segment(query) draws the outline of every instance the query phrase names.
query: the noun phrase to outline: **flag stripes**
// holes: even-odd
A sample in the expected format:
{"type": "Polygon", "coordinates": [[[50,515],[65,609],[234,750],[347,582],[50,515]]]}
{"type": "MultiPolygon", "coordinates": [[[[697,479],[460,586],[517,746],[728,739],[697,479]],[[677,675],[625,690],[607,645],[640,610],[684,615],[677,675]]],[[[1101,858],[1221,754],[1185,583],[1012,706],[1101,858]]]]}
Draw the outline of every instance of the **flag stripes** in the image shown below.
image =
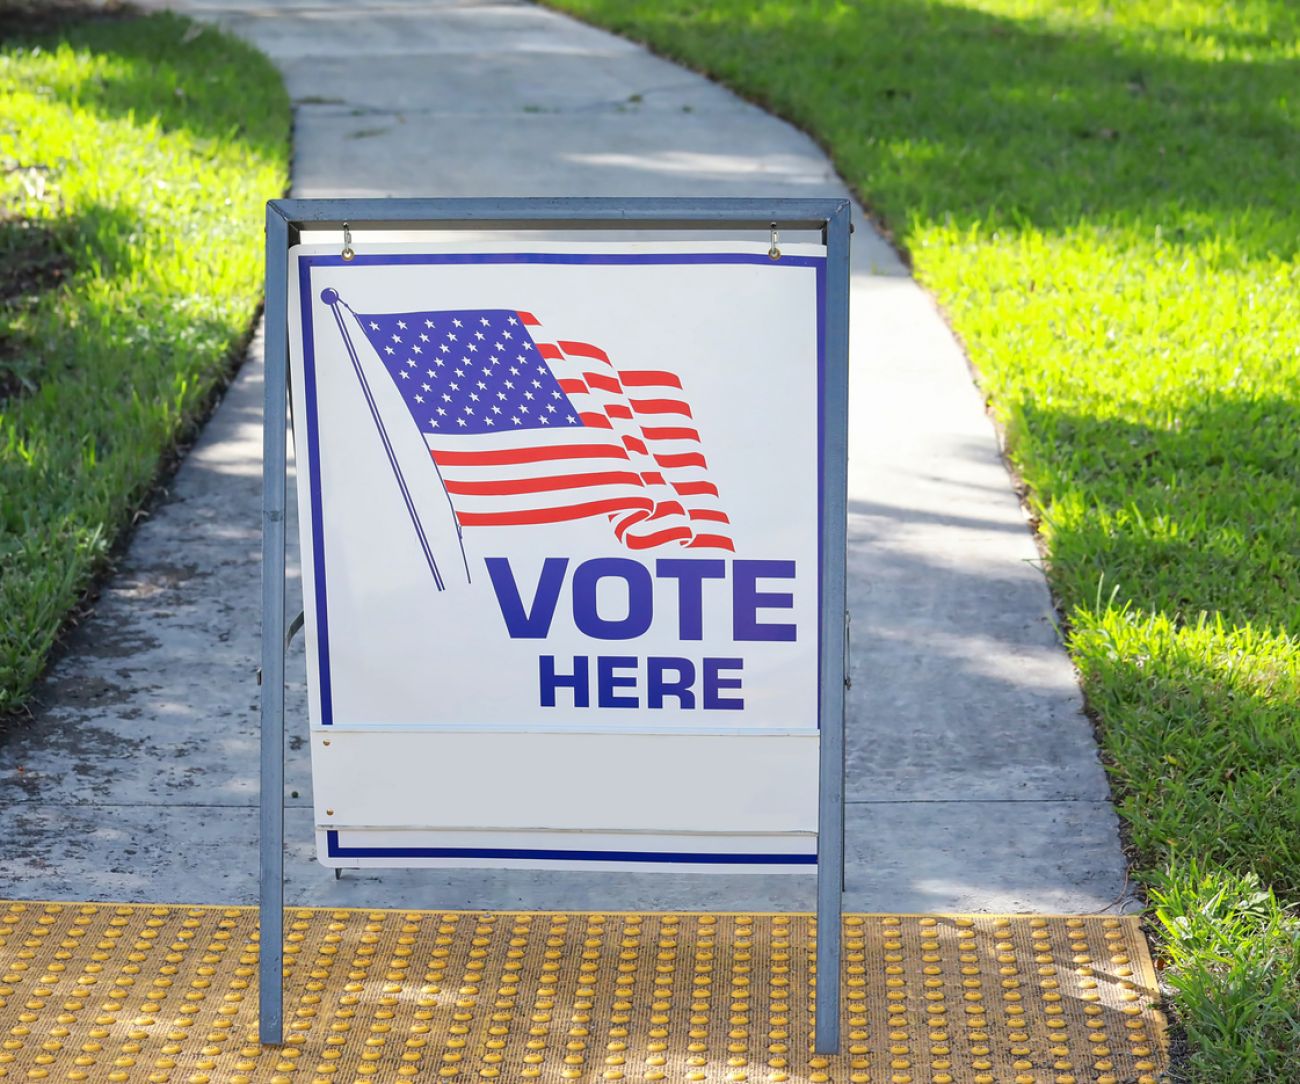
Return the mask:
{"type": "Polygon", "coordinates": [[[475,310],[356,316],[424,436],[461,526],[524,526],[604,516],[623,545],[636,551],[666,545],[733,550],[728,518],[709,473],[698,430],[678,375],[665,370],[618,370],[603,348],[576,340],[540,341],[541,323],[528,311],[475,310]]]}

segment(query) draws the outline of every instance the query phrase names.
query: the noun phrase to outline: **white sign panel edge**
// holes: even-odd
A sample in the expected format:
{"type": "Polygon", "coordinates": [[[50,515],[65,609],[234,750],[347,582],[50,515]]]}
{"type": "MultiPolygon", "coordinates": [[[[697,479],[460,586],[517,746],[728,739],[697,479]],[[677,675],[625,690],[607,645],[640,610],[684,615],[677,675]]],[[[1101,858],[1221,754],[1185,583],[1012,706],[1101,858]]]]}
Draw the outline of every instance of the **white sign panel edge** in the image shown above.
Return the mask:
{"type": "MultiPolygon", "coordinates": [[[[682,726],[680,734],[664,734],[673,727],[641,723],[645,731],[671,739],[657,743],[639,730],[635,719],[621,725],[622,733],[611,733],[611,722],[550,722],[529,732],[524,724],[516,735],[490,734],[492,724],[440,722],[423,729],[417,720],[399,719],[396,725],[384,715],[374,721],[375,732],[356,742],[343,731],[366,731],[366,722],[354,718],[346,728],[323,718],[320,681],[322,656],[316,575],[320,566],[306,559],[303,572],[307,607],[307,638],[312,727],[313,766],[321,860],[330,865],[461,864],[448,847],[427,846],[423,849],[440,857],[423,860],[415,847],[398,858],[380,854],[401,849],[375,845],[375,856],[367,856],[363,837],[376,839],[399,828],[409,840],[412,833],[433,837],[418,824],[423,819],[425,828],[437,827],[445,840],[449,832],[524,827],[525,812],[482,805],[469,811],[474,823],[464,823],[467,806],[462,802],[454,804],[463,820],[460,824],[441,815],[440,804],[408,796],[422,790],[426,796],[437,791],[436,778],[439,773],[490,772],[503,765],[499,751],[504,741],[550,742],[555,753],[564,748],[564,762],[586,779],[618,778],[620,769],[654,769],[644,774],[671,793],[683,783],[680,771],[675,776],[670,768],[681,760],[668,750],[693,744],[700,757],[691,757],[690,777],[709,786],[709,780],[742,780],[727,818],[728,803],[721,801],[718,816],[711,820],[709,845],[755,837],[751,816],[755,801],[779,793],[784,799],[773,804],[785,813],[774,812],[773,828],[786,816],[788,832],[804,837],[816,823],[816,653],[809,653],[814,681],[803,703],[811,705],[813,727],[770,725],[784,721],[780,716],[763,719],[764,725],[748,728],[753,738],[736,743],[748,729],[736,726],[732,735],[718,742],[709,737],[714,732],[706,725],[682,726]],[[344,825],[323,811],[348,805],[349,789],[363,779],[376,781],[366,787],[371,806],[364,819],[372,823],[344,825]],[[348,762],[341,757],[325,755],[330,739],[336,754],[347,750],[347,758],[361,770],[352,773],[335,771],[331,766],[348,762]],[[386,763],[404,783],[386,788],[378,798],[375,788],[383,778],[386,763]],[[755,755],[746,750],[764,748],[770,751],[776,743],[789,740],[788,756],[755,755]],[[352,846],[329,846],[325,836],[342,830],[352,846]],[[582,738],[602,734],[599,755],[582,738]],[[429,764],[427,785],[420,788],[420,764],[429,764]],[[420,754],[395,756],[392,750],[418,748],[420,754]],[[655,748],[663,752],[664,770],[655,765],[655,748]],[[788,801],[783,797],[794,792],[799,797],[788,801]],[[347,851],[345,859],[330,852],[347,851]],[[484,726],[484,732],[475,732],[475,725],[484,726]],[[379,732],[388,725],[387,738],[379,732]],[[416,812],[424,801],[424,814],[416,812]],[[579,733],[565,733],[566,726],[579,733]]],[[[318,520],[319,478],[314,478],[308,442],[315,420],[304,395],[306,385],[302,344],[305,331],[318,337],[332,330],[313,309],[322,284],[313,276],[317,267],[332,267],[331,281],[338,281],[338,249],[334,246],[300,246],[290,251],[290,335],[295,419],[303,553],[313,553],[316,530],[323,529],[318,520]]],[[[409,245],[373,246],[366,255],[377,260],[389,256],[408,258],[431,253],[436,257],[463,256],[493,248],[505,254],[527,252],[530,257],[579,253],[651,253],[661,258],[683,252],[696,258],[713,254],[737,256],[757,262],[756,257],[766,258],[766,247],[729,242],[725,244],[662,242],[644,245],[568,245],[542,244],[421,246],[414,252],[409,245]]],[[[788,246],[789,269],[806,260],[806,267],[821,263],[821,248],[788,246]]],[[[780,861],[811,870],[810,847],[784,847],[780,861]],[[788,863],[797,851],[801,862],[788,863]]],[[[386,291],[387,311],[414,311],[429,304],[415,306],[386,291]]],[[[656,801],[652,785],[636,798],[649,809],[664,808],[663,794],[656,801]]],[[[816,530],[819,509],[814,501],[805,515],[792,517],[816,530]]],[[[802,379],[812,387],[806,402],[815,405],[819,391],[817,378],[805,370],[802,379]]],[[[574,809],[559,832],[577,832],[582,813],[574,809]]],[[[619,830],[644,833],[656,826],[637,823],[633,816],[619,830]]],[[[384,372],[368,359],[372,372],[371,387],[392,394],[377,377],[384,372]]],[[[814,629],[819,615],[813,604],[800,617],[802,623],[814,629]]],[[[709,455],[715,458],[726,441],[710,444],[709,455]]],[[[599,859],[574,862],[580,868],[595,868],[599,859]]],[[[590,829],[609,828],[595,815],[590,829]]],[[[504,860],[505,864],[534,864],[525,858],[504,860]]],[[[498,864],[497,859],[483,858],[469,864],[498,864]]],[[[805,563],[817,568],[815,548],[805,563]]],[[[555,852],[557,848],[536,848],[538,854],[555,852]]],[[[513,727],[499,722],[493,728],[508,731],[513,727]]],[[[691,787],[691,805],[697,797],[696,787],[691,787]]],[[[747,845],[735,857],[752,852],[747,845]]],[[[550,867],[554,860],[538,859],[550,867]]],[[[820,322],[820,310],[811,317],[820,322]]],[[[819,323],[815,334],[820,346],[819,323]]],[[[763,860],[754,854],[755,866],[763,860]]],[[[466,855],[476,849],[465,847],[466,855]]],[[[735,864],[723,864],[734,871],[735,864]]]]}

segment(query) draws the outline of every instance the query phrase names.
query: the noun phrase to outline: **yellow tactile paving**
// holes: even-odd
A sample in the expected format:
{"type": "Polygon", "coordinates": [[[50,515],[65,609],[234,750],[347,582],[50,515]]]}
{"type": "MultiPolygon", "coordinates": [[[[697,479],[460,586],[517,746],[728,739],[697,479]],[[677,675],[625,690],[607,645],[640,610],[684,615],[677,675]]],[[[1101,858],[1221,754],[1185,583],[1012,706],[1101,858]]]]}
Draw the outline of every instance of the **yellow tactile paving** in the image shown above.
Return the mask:
{"type": "Polygon", "coordinates": [[[0,1079],[215,1084],[351,1084],[355,1081],[566,1081],[851,1082],[858,1084],[1108,1084],[1157,1081],[1165,1063],[1163,1031],[1147,949],[1134,919],[851,915],[845,925],[844,1053],[828,1059],[810,1054],[815,921],[807,915],[500,913],[299,910],[286,915],[286,1045],[276,1050],[256,1042],[256,910],[0,902],[0,1079]]]}

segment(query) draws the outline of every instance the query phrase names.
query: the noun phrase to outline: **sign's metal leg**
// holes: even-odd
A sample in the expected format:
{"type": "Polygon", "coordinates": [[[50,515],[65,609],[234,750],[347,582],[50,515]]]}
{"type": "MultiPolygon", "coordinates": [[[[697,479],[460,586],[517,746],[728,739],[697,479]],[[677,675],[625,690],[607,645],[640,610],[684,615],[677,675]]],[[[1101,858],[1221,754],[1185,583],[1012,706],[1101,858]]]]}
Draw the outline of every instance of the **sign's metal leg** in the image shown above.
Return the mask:
{"type": "Polygon", "coordinates": [[[285,654],[285,551],[288,237],[286,219],[268,206],[266,237],[265,371],[262,548],[262,675],[260,706],[259,924],[260,935],[259,1037],[262,1044],[281,1045],[283,1035],[284,672],[285,654]]]}
{"type": "Polygon", "coordinates": [[[826,224],[827,254],[824,351],[823,412],[825,439],[822,514],[822,563],[820,761],[818,850],[815,1051],[824,1054],[837,1053],[840,1047],[843,872],[844,868],[844,716],[846,664],[844,615],[834,602],[845,598],[846,580],[847,452],[847,413],[850,208],[846,202],[826,224]]]}

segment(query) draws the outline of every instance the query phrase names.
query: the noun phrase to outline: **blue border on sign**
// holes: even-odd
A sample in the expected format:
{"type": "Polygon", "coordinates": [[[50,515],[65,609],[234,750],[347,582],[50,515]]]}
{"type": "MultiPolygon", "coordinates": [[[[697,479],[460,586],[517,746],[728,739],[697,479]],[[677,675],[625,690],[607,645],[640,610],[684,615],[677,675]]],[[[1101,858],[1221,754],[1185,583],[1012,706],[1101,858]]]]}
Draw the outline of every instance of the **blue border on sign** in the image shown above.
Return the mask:
{"type": "Polygon", "coordinates": [[[320,695],[322,725],[332,725],[332,697],[329,661],[329,637],[321,487],[319,483],[320,470],[319,429],[317,422],[317,393],[314,348],[314,327],[311,317],[310,269],[311,259],[300,260],[299,285],[303,313],[304,397],[307,412],[306,439],[308,454],[309,485],[312,529],[316,631],[318,646],[318,680],[320,695]]]}
{"type": "MultiPolygon", "coordinates": [[[[825,430],[826,257],[783,255],[778,262],[763,254],[733,253],[623,254],[526,253],[358,254],[348,261],[336,253],[299,256],[299,300],[302,318],[304,386],[308,482],[310,496],[321,726],[333,726],[329,654],[328,596],[326,585],[314,344],[312,269],[319,267],[338,267],[455,264],[537,264],[656,265],[707,264],[813,268],[815,272],[818,460],[818,554],[817,595],[818,602],[817,655],[819,666],[823,648],[820,621],[823,598],[823,533],[825,430]]],[[[327,830],[327,856],[342,858],[476,858],[700,864],[816,865],[817,854],[760,854],[434,847],[426,848],[352,848],[339,845],[337,830],[327,830]]],[[[821,728],[821,703],[819,675],[817,725],[821,728]]]]}
{"type": "Polygon", "coordinates": [[[329,829],[327,833],[327,856],[333,858],[466,858],[628,862],[646,863],[725,864],[816,865],[816,853],[784,853],[780,854],[712,852],[639,851],[571,849],[565,850],[519,848],[405,847],[378,847],[362,848],[346,847],[339,843],[339,830],[329,829]]]}
{"type": "Polygon", "coordinates": [[[817,730],[822,730],[822,701],[821,666],[823,649],[821,627],[824,599],[825,527],[824,523],[825,449],[825,334],[827,261],[823,258],[815,265],[815,289],[817,313],[816,334],[817,380],[817,510],[817,546],[818,560],[817,593],[818,630],[817,655],[819,671],[818,687],[817,730]]]}

